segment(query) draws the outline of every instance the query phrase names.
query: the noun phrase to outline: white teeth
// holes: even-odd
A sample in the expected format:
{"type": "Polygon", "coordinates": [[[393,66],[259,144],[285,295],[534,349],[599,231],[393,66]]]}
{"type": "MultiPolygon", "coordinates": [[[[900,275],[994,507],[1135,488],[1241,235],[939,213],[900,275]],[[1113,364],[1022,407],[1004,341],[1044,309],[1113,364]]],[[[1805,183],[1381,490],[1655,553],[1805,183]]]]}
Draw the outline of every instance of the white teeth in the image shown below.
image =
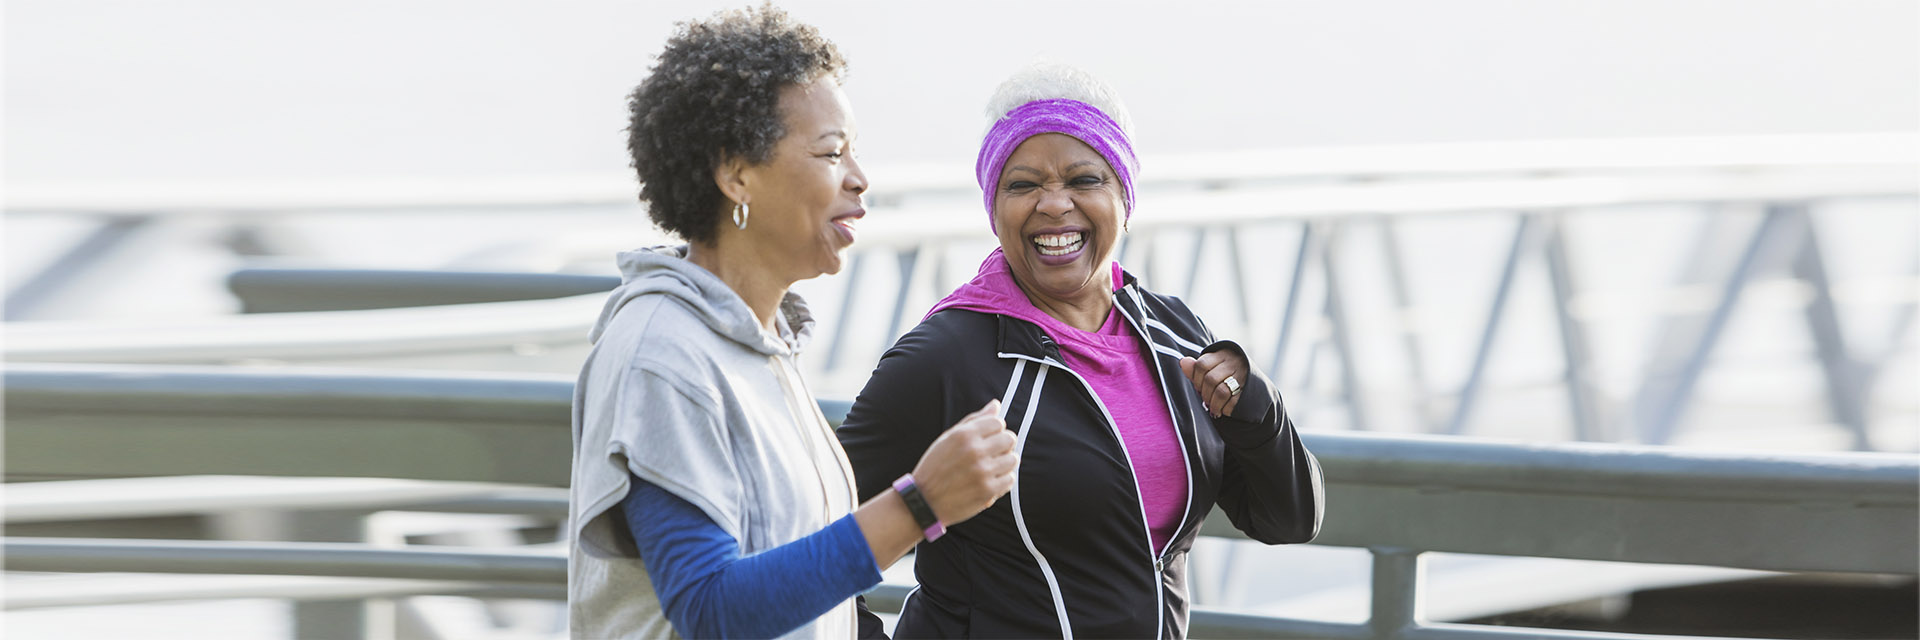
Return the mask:
{"type": "Polygon", "coordinates": [[[1080,248],[1083,239],[1081,232],[1075,231],[1061,234],[1036,235],[1032,241],[1043,255],[1055,256],[1068,254],[1080,248]]]}

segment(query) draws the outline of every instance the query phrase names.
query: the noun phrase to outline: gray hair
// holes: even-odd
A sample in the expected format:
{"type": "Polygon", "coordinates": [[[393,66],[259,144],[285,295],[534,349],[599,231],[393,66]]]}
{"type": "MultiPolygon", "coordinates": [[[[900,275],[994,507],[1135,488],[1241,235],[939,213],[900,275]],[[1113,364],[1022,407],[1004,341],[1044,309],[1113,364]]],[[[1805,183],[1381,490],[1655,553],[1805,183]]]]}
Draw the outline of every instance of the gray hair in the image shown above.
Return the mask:
{"type": "Polygon", "coordinates": [[[1135,138],[1135,131],[1128,111],[1114,89],[1094,76],[1078,68],[1059,63],[1039,61],[1016,72],[998,86],[988,103],[986,112],[989,119],[982,135],[1012,110],[1031,101],[1053,99],[1068,99],[1086,103],[1100,110],[1117,123],[1129,138],[1135,138]]]}

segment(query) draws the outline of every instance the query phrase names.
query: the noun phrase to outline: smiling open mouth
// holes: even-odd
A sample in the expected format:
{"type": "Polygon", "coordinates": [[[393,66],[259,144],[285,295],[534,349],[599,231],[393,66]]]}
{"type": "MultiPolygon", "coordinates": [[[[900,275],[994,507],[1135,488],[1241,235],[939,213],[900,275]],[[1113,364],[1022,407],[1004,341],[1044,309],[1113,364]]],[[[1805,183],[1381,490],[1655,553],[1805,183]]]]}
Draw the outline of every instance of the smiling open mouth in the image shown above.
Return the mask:
{"type": "Polygon", "coordinates": [[[1058,234],[1045,234],[1037,235],[1032,238],[1033,243],[1042,255],[1055,256],[1061,256],[1069,254],[1082,248],[1084,242],[1082,233],[1077,231],[1058,234]]]}
{"type": "Polygon", "coordinates": [[[845,243],[849,244],[853,243],[857,234],[856,228],[859,220],[866,213],[862,210],[849,214],[844,214],[833,218],[829,221],[845,243]]]}

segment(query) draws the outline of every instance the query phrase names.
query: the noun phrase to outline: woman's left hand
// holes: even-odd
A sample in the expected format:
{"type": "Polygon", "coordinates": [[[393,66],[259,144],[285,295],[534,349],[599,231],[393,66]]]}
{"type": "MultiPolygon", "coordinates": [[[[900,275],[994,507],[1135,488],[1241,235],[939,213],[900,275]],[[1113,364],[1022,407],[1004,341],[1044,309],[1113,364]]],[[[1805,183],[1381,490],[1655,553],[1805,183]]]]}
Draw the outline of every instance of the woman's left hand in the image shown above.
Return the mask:
{"type": "Polygon", "coordinates": [[[1250,367],[1243,356],[1231,349],[1204,354],[1198,358],[1181,358],[1180,365],[1183,375],[1192,383],[1212,417],[1230,415],[1238,403],[1241,389],[1245,386],[1250,367]]]}

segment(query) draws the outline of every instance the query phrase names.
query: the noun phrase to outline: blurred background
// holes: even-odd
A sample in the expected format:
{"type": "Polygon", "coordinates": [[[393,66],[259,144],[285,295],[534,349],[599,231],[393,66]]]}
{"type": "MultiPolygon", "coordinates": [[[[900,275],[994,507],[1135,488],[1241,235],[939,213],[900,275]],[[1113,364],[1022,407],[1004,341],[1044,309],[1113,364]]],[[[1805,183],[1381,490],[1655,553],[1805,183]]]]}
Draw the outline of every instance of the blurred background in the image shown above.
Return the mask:
{"type": "MultiPolygon", "coordinates": [[[[1667,447],[1707,455],[1870,452],[1911,461],[1920,449],[1920,385],[1913,328],[1920,274],[1920,2],[1891,0],[1112,2],[871,3],[794,0],[778,4],[836,41],[846,56],[871,209],[847,271],[797,285],[822,321],[804,365],[820,398],[851,400],[882,351],[992,250],[970,174],[988,95],[1004,76],[1038,58],[1078,65],[1111,82],[1131,108],[1143,161],[1139,209],[1119,259],[1152,289],[1185,297],[1220,336],[1238,338],[1280,386],[1302,430],[1667,447]]],[[[624,154],[625,99],[677,23],[739,2],[316,2],[13,0],[5,4],[5,358],[9,365],[7,468],[11,536],[71,532],[124,538],[153,523],[110,509],[73,516],[16,516],[18,504],[91,503],[158,485],[89,485],[146,463],[97,462],[97,441],[71,417],[129,397],[61,381],[185,376],[180,399],[207,385],[300,386],[307,375],[570,381],[619,250],[670,241],[648,223],[624,154]]],[[[551,637],[559,632],[552,602],[417,596],[380,615],[360,603],[325,610],[314,596],[157,602],[56,573],[14,572],[5,581],[10,637],[329,637],[343,624],[405,637],[551,637]]],[[[1433,553],[1431,613],[1441,619],[1482,620],[1555,606],[1553,620],[1624,620],[1628,596],[1657,588],[1753,583],[1754,574],[1658,569],[1545,598],[1526,584],[1611,573],[1590,566],[1433,553]]],[[[1277,615],[1366,619],[1366,551],[1317,545],[1283,551],[1209,538],[1195,554],[1197,603],[1277,615]]],[[[1789,593],[1892,593],[1896,604],[1854,613],[1881,626],[1806,634],[1912,637],[1911,566],[1904,577],[1789,585],[1789,593]]],[[[385,514],[389,539],[495,540],[476,532],[543,531],[552,523],[405,520],[385,514]]],[[[181,538],[297,539],[236,509],[179,509],[209,522],[181,538]]],[[[233,450],[272,456],[269,440],[233,450]]],[[[265,421],[303,410],[274,404],[265,421]]],[[[1679,610],[1719,610],[1682,597],[1679,610]]],[[[1752,613],[1754,598],[1720,608],[1752,613]]]]}

